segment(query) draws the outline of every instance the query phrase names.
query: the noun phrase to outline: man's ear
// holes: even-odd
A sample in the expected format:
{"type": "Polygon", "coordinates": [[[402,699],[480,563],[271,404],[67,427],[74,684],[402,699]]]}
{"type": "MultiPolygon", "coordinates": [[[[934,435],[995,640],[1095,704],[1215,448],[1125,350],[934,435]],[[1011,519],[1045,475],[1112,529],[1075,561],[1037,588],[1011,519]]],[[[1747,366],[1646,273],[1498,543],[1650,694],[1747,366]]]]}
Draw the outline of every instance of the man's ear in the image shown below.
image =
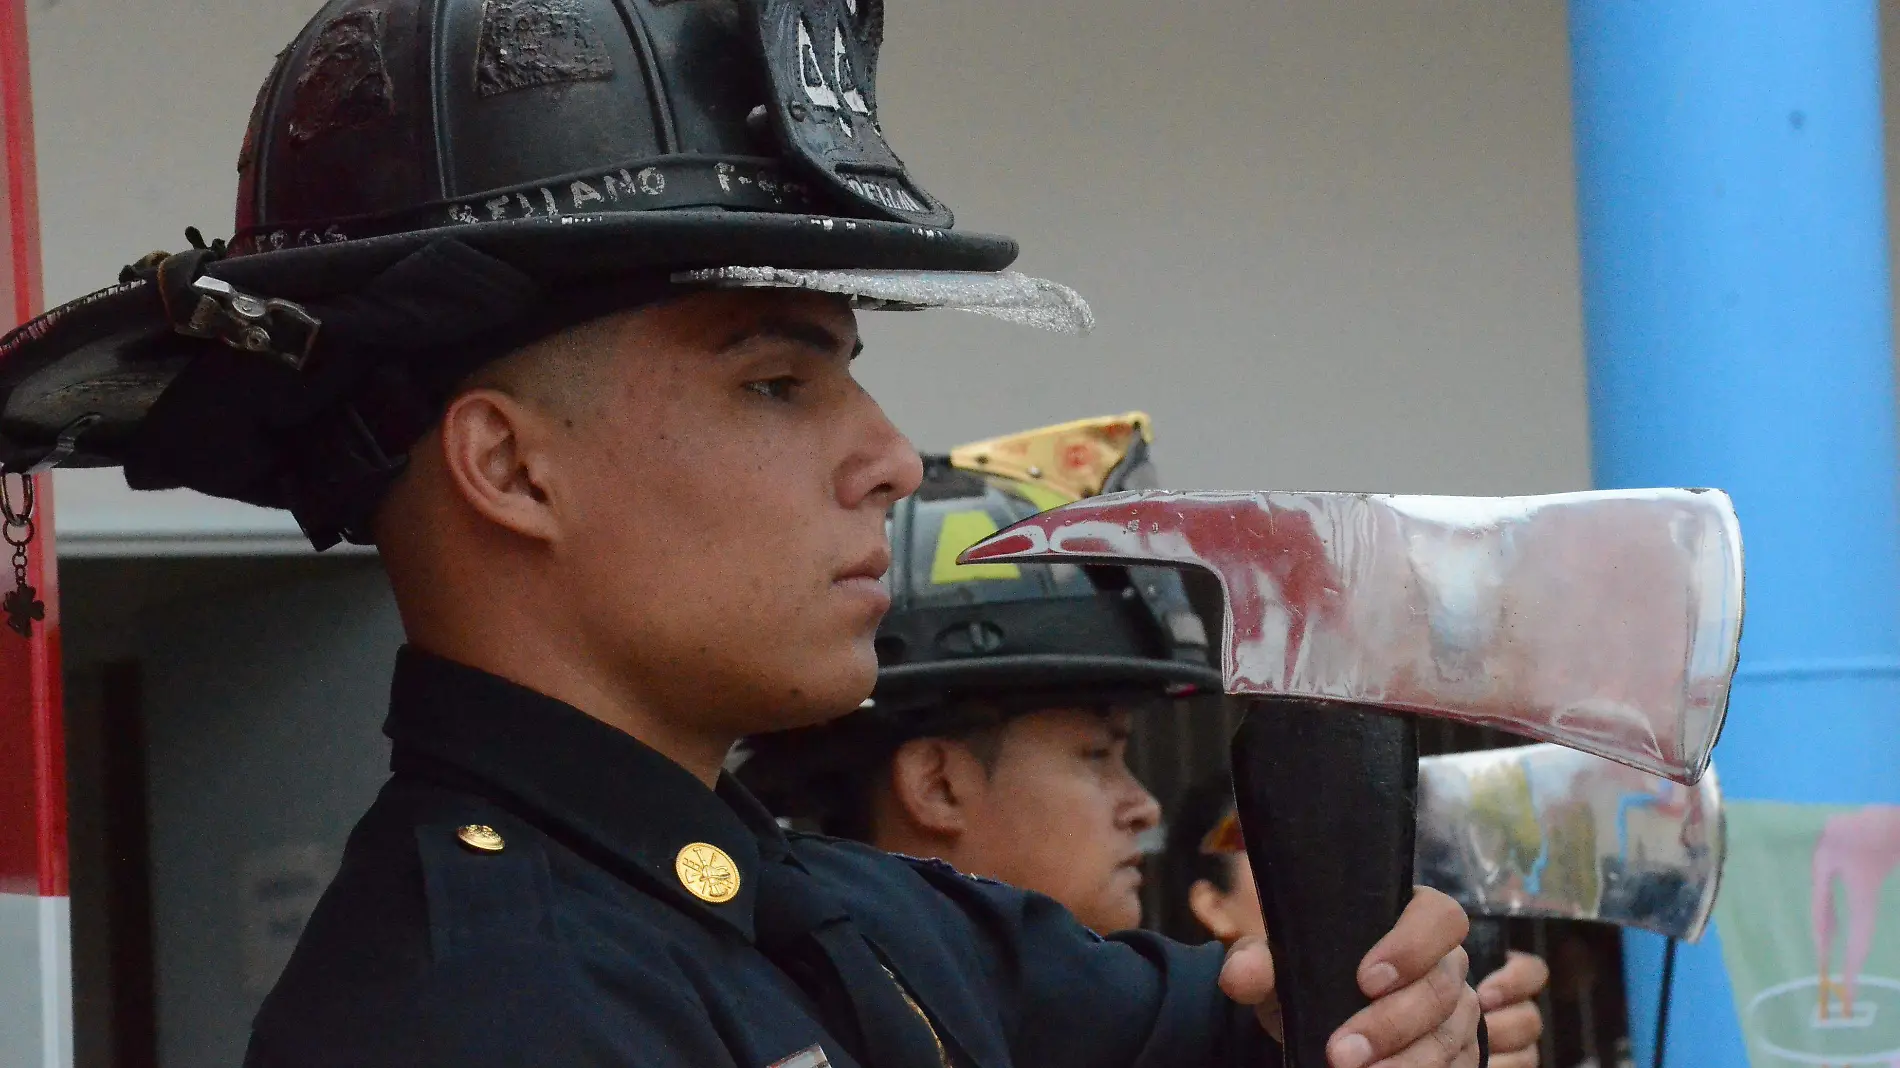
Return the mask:
{"type": "Polygon", "coordinates": [[[559,532],[548,493],[550,456],[549,417],[503,391],[491,388],[476,388],[460,394],[452,400],[443,414],[439,435],[443,463],[452,484],[470,508],[497,526],[536,541],[554,541],[559,532]]]}
{"type": "Polygon", "coordinates": [[[1231,944],[1241,936],[1242,931],[1232,914],[1234,903],[1230,896],[1220,891],[1209,879],[1195,880],[1189,891],[1188,902],[1189,910],[1198,922],[1217,940],[1225,944],[1231,944]]]}
{"type": "Polygon", "coordinates": [[[944,837],[959,837],[968,829],[973,818],[972,807],[988,777],[980,762],[964,743],[955,740],[929,737],[910,740],[898,748],[890,762],[890,789],[896,804],[909,822],[920,831],[944,837]]]}

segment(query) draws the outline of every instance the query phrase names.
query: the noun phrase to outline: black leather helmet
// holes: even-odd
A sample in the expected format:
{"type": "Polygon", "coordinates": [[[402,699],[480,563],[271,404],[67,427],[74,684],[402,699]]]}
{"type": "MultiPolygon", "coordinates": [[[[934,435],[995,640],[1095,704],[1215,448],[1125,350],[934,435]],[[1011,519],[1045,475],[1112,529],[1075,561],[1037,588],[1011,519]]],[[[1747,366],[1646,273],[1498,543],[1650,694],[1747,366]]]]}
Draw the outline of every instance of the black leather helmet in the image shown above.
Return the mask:
{"type": "Polygon", "coordinates": [[[962,447],[945,456],[926,457],[923,486],[894,507],[889,520],[894,562],[887,579],[893,602],[876,638],[880,669],[874,694],[864,707],[832,723],[747,739],[739,774],[776,812],[799,815],[834,798],[826,780],[862,780],[909,738],[958,733],[972,725],[970,714],[990,718],[1032,711],[1083,694],[1116,701],[1132,696],[1175,697],[1222,690],[1221,672],[1212,666],[1204,619],[1178,570],[1151,567],[956,565],[956,557],[967,546],[1029,515],[1094,494],[1154,487],[1148,417],[1137,412],[1050,427],[962,447]]]}
{"type": "Polygon", "coordinates": [[[887,581],[894,601],[878,632],[879,677],[874,703],[894,708],[940,703],[947,694],[1054,686],[1139,684],[1157,689],[1221,685],[1218,672],[1209,667],[1207,634],[1178,572],[1167,568],[1065,565],[1020,567],[1010,564],[958,566],[956,554],[990,534],[1056,505],[1099,493],[1153,487],[1148,418],[1140,412],[1044,428],[959,448],[947,456],[926,458],[926,476],[918,492],[896,504],[889,519],[894,561],[887,581]]]}
{"type": "Polygon", "coordinates": [[[451,386],[480,364],[562,325],[679,293],[724,268],[1000,272],[1017,254],[1010,239],[952,230],[952,212],[907,173],[878,124],[876,72],[884,25],[883,0],[330,0],[282,54],[261,90],[242,150],[235,237],[174,255],[151,254],[125,270],[118,285],[51,311],[0,341],[0,467],[123,465],[133,488],[183,487],[293,511],[319,548],[344,537],[365,541],[368,515],[451,386]]]}
{"type": "Polygon", "coordinates": [[[1016,248],[1006,239],[953,233],[951,212],[909,176],[877,124],[875,73],[885,16],[878,0],[331,0],[282,56],[260,94],[242,152],[234,253],[260,256],[241,271],[246,281],[279,296],[305,296],[360,276],[360,269],[318,265],[382,263],[445,229],[539,278],[572,283],[637,266],[753,265],[997,270],[1010,263],[1016,248]],[[269,284],[282,276],[295,292],[269,284]]]}

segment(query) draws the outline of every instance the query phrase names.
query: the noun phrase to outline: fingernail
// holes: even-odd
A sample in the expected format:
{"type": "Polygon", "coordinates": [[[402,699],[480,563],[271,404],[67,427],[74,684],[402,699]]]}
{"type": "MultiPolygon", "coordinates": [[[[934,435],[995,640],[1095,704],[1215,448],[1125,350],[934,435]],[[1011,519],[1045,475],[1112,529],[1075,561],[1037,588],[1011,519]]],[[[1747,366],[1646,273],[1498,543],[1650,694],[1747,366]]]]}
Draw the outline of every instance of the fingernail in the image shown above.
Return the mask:
{"type": "Polygon", "coordinates": [[[1487,988],[1480,985],[1478,992],[1482,1011],[1489,1013],[1501,1007],[1503,997],[1496,988],[1487,988]]]}
{"type": "Polygon", "coordinates": [[[1364,1036],[1354,1033],[1334,1041],[1331,1045],[1328,1056],[1334,1068],[1361,1068],[1371,1060],[1372,1050],[1370,1043],[1364,1036]]]}
{"type": "Polygon", "coordinates": [[[1395,967],[1388,962],[1381,962],[1366,970],[1365,987],[1373,997],[1383,996],[1398,984],[1399,975],[1395,967]]]}

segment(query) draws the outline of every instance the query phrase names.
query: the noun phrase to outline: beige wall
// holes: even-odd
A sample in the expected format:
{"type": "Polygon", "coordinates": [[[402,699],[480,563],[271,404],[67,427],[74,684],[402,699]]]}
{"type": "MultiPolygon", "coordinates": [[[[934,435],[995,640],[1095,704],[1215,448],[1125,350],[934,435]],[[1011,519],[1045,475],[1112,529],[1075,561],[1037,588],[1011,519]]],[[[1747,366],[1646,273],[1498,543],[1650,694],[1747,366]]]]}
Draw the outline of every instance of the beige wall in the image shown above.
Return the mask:
{"type": "MultiPolygon", "coordinates": [[[[197,225],[210,237],[228,234],[235,197],[235,162],[249,108],[273,58],[319,4],[311,0],[29,0],[45,287],[49,302],[63,301],[113,282],[121,265],[150,250],[182,247],[184,226],[197,225]]],[[[215,548],[304,551],[287,516],[184,493],[130,494],[116,471],[59,472],[56,499],[64,553],[100,551],[118,554],[215,548]]]]}
{"type": "MultiPolygon", "coordinates": [[[[1021,237],[1024,268],[1074,283],[1093,299],[1102,327],[1089,341],[1052,338],[951,314],[871,317],[862,376],[922,445],[937,446],[1077,416],[1141,406],[1157,416],[1164,472],[1178,484],[1511,493],[1579,487],[1587,482],[1562,5],[1475,0],[1217,0],[1189,6],[1114,0],[896,0],[881,81],[887,129],[922,179],[958,209],[962,224],[1021,237]]],[[[110,281],[120,264],[151,248],[177,247],[188,222],[220,234],[229,226],[237,145],[256,86],[315,0],[59,0],[32,17],[48,298],[65,299],[110,281]]],[[[200,528],[227,541],[288,525],[257,513],[174,495],[128,504],[112,473],[62,476],[69,548],[136,549],[108,535],[162,533],[174,549],[200,528]]]]}
{"type": "Polygon", "coordinates": [[[975,322],[874,322],[864,376],[920,441],[931,446],[1075,415],[1141,405],[1157,416],[1164,473],[1179,484],[1511,493],[1583,486],[1587,479],[1562,5],[1449,0],[1428,3],[1224,0],[1182,6],[1122,0],[892,4],[892,36],[882,85],[887,129],[919,176],[959,208],[964,225],[1004,229],[1025,241],[1024,268],[1072,281],[1094,300],[1102,326],[1089,342],[1050,341],[975,322]]]}

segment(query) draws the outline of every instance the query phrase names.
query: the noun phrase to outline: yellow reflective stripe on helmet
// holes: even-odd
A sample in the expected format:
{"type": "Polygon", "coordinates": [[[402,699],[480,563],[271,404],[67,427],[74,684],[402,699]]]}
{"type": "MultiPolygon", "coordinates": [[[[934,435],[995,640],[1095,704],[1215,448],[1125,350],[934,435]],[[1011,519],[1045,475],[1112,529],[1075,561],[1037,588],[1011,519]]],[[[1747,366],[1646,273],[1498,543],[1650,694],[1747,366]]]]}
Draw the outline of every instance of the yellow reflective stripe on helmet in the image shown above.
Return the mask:
{"type": "Polygon", "coordinates": [[[1045,511],[1071,503],[1073,501],[1063,494],[1047,487],[1008,479],[999,478],[995,480],[1007,487],[1006,492],[1012,493],[1029,501],[1032,505],[1040,510],[1045,511]]]}
{"type": "Polygon", "coordinates": [[[966,510],[949,513],[944,517],[938,536],[931,573],[931,584],[940,585],[971,581],[1021,578],[1021,572],[1015,564],[993,563],[959,566],[956,558],[966,549],[999,530],[998,526],[988,513],[982,510],[966,510]]]}

